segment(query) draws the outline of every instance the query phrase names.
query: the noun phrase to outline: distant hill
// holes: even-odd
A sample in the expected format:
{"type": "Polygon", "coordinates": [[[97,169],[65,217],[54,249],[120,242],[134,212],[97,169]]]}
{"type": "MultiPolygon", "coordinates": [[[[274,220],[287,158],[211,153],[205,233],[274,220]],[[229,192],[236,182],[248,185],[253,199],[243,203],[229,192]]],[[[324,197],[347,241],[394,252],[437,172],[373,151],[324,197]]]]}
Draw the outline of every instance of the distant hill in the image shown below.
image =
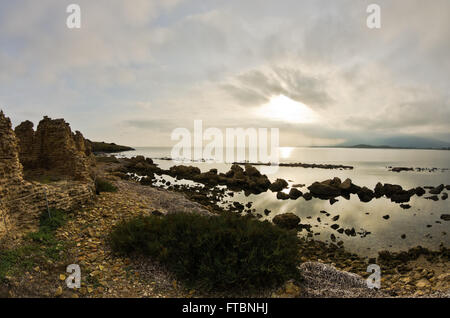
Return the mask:
{"type": "Polygon", "coordinates": [[[114,143],[99,142],[91,141],[90,142],[92,145],[92,151],[95,153],[113,153],[127,151],[135,150],[136,149],[126,146],[118,145],[114,143]]]}
{"type": "Polygon", "coordinates": [[[350,140],[344,143],[337,146],[337,147],[354,148],[370,148],[387,149],[391,148],[408,149],[450,149],[450,143],[441,140],[430,138],[411,136],[396,136],[398,137],[380,138],[376,138],[369,140],[365,142],[350,140]]]}

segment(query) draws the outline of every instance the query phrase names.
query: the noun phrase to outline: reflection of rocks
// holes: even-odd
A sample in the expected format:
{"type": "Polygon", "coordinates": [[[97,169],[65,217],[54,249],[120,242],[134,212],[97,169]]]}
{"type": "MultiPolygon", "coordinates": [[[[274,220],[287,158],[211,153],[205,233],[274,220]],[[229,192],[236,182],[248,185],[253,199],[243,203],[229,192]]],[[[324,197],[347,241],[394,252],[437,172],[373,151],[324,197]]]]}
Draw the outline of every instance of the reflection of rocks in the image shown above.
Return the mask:
{"type": "Polygon", "coordinates": [[[448,214],[442,214],[440,218],[443,220],[448,221],[450,221],[450,215],[448,214]]]}
{"type": "Polygon", "coordinates": [[[294,214],[292,213],[284,213],[286,214],[282,214],[276,215],[273,219],[273,223],[280,227],[288,229],[295,229],[300,222],[300,218],[294,214]]]}

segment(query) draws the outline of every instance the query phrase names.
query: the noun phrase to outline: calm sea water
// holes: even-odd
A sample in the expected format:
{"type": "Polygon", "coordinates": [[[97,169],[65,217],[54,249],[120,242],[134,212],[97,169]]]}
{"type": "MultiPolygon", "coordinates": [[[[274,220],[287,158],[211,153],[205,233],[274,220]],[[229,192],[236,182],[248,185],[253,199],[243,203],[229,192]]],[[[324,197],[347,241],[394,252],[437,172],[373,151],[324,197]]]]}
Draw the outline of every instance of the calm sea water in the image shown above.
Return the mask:
{"type": "MultiPolygon", "coordinates": [[[[266,208],[273,212],[266,218],[271,219],[277,214],[291,212],[299,216],[302,224],[310,224],[317,240],[330,241],[330,235],[334,234],[338,241],[342,240],[346,249],[368,256],[374,256],[381,250],[400,251],[419,245],[433,249],[437,249],[439,245],[450,246],[450,222],[439,219],[442,214],[450,214],[450,200],[434,202],[414,195],[409,203],[412,207],[406,210],[385,198],[375,199],[368,203],[361,203],[356,195],[352,195],[350,201],[340,197],[338,202],[332,205],[328,201],[316,199],[307,202],[303,199],[282,201],[276,199],[276,194],[269,191],[263,194],[246,196],[242,193],[237,193],[230,201],[238,201],[242,203],[252,202],[256,212],[262,214],[266,208]],[[358,235],[353,238],[329,228],[334,222],[345,228],[353,228],[357,231],[367,231],[372,233],[362,238],[358,235]],[[330,219],[339,214],[339,219],[336,223],[330,219]],[[319,211],[330,212],[329,218],[319,211]],[[391,216],[388,220],[383,219],[385,215],[391,216]],[[405,239],[400,238],[403,234],[407,235],[405,239]]],[[[354,170],[318,169],[294,167],[280,167],[276,173],[267,176],[273,181],[277,178],[283,178],[291,184],[303,184],[307,186],[316,181],[321,181],[335,177],[352,179],[353,183],[373,189],[377,182],[398,184],[407,189],[418,186],[436,186],[440,184],[450,184],[450,171],[422,172],[403,172],[397,173],[388,171],[387,166],[398,166],[432,168],[450,168],[450,151],[428,150],[379,149],[317,148],[290,148],[284,147],[279,149],[280,162],[292,162],[354,165],[354,170]]],[[[171,148],[158,148],[141,148],[118,155],[128,157],[142,155],[152,158],[170,157],[171,148]]],[[[188,164],[199,167],[203,172],[216,167],[221,173],[229,170],[231,164],[194,162],[188,164]]],[[[166,169],[175,164],[173,161],[154,160],[160,167],[166,169]]],[[[164,179],[173,181],[173,179],[165,175],[164,179]]],[[[309,191],[305,188],[299,188],[304,192],[309,191]]]]}

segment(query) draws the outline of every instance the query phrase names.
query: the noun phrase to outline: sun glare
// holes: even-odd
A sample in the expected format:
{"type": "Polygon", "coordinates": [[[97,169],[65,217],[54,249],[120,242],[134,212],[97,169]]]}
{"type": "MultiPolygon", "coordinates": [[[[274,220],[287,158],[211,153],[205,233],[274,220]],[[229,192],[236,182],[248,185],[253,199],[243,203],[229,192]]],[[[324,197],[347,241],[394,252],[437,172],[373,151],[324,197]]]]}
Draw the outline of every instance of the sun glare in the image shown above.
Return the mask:
{"type": "Polygon", "coordinates": [[[279,95],[271,98],[270,102],[266,104],[261,106],[260,114],[264,117],[268,117],[272,119],[295,123],[311,123],[317,120],[317,116],[315,112],[311,110],[308,106],[300,102],[295,101],[283,95],[279,95]]]}

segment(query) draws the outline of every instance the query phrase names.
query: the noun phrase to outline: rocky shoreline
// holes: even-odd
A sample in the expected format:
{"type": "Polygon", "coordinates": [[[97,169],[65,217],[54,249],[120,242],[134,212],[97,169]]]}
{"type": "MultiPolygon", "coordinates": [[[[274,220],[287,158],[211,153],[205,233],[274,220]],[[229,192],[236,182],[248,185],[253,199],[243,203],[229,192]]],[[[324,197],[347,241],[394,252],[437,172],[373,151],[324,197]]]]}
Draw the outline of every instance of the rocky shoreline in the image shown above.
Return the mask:
{"type": "MultiPolygon", "coordinates": [[[[229,211],[261,218],[250,202],[244,205],[236,201],[227,205],[222,204],[225,197],[233,197],[238,191],[248,195],[272,191],[281,200],[318,199],[331,201],[356,195],[363,203],[384,196],[397,203],[408,202],[413,195],[423,196],[428,191],[431,200],[444,199],[449,186],[423,187],[405,190],[401,186],[379,183],[373,190],[353,184],[350,178],[342,181],[338,178],[312,183],[305,194],[299,190],[303,185],[292,186],[288,193],[289,182],[282,179],[271,181],[250,164],[241,165],[233,164],[227,173],[219,173],[215,168],[203,173],[196,167],[178,165],[166,170],[160,168],[151,159],[140,156],[128,159],[93,155],[92,144],[79,132],[72,133],[69,125],[64,120],[45,117],[34,131],[32,122],[24,122],[13,131],[10,120],[0,113],[0,187],[1,195],[0,210],[3,221],[0,225],[0,255],[15,255],[18,261],[27,260],[13,275],[6,274],[0,281],[0,297],[209,297],[213,296],[256,297],[449,297],[449,250],[443,246],[437,252],[418,247],[402,253],[380,252],[377,259],[368,259],[346,251],[342,241],[327,243],[314,240],[315,233],[294,214],[278,214],[272,221],[278,226],[297,231],[300,238],[299,265],[305,274],[303,282],[288,282],[278,290],[265,290],[253,295],[206,295],[194,290],[187,290],[163,268],[147,259],[118,257],[111,252],[106,238],[116,223],[141,215],[164,215],[170,213],[193,213],[212,215],[229,211]],[[43,241],[39,239],[30,243],[30,234],[39,227],[39,216],[46,207],[67,210],[69,221],[56,231],[57,247],[48,254],[41,254],[43,241]],[[82,288],[76,291],[65,288],[66,264],[81,264],[83,272],[82,288]],[[368,277],[367,265],[377,262],[383,271],[381,291],[364,288],[364,278],[368,277]],[[94,192],[94,186],[100,178],[112,183],[117,192],[94,192]],[[188,180],[192,184],[173,184],[163,176],[169,176],[177,180],[188,180]],[[33,253],[38,253],[39,257],[32,262],[33,253]]],[[[351,236],[369,234],[333,225],[336,231],[351,236]]],[[[332,216],[326,211],[320,212],[337,222],[339,215],[332,216]]],[[[442,214],[441,221],[450,221],[449,214],[442,214]]],[[[272,211],[265,208],[263,214],[270,215],[272,211]]],[[[11,265],[6,259],[5,266],[15,266],[14,261],[11,265]]]]}

